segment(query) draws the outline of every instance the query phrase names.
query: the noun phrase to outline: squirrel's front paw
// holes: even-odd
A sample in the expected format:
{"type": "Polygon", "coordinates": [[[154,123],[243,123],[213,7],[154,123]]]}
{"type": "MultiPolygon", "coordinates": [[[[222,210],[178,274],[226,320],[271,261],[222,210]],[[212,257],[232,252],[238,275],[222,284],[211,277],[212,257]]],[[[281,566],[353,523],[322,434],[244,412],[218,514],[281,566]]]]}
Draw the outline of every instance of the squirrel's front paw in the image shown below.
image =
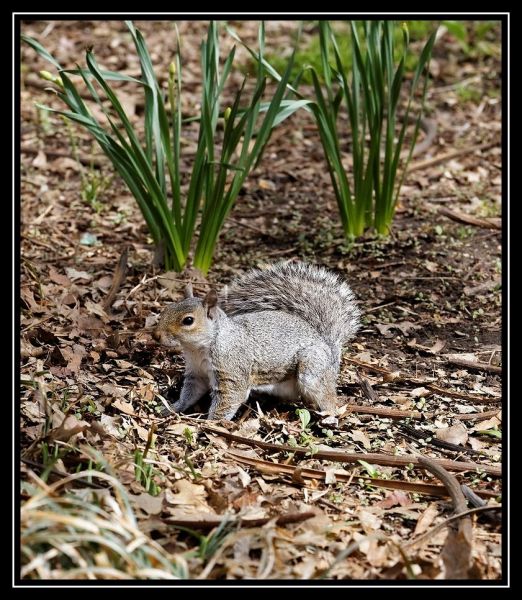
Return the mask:
{"type": "Polygon", "coordinates": [[[183,411],[186,407],[185,408],[185,403],[180,400],[177,401],[170,405],[170,407],[172,411],[178,413],[183,411]]]}

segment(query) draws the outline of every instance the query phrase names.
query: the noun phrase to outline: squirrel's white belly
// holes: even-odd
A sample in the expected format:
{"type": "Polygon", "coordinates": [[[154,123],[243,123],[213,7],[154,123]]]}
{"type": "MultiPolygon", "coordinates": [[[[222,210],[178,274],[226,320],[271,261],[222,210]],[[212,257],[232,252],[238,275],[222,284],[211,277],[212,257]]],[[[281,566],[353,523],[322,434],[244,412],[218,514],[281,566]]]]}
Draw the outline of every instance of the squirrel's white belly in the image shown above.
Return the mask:
{"type": "Polygon", "coordinates": [[[297,383],[295,377],[278,383],[258,385],[252,387],[252,390],[259,392],[276,396],[282,399],[294,400],[295,401],[298,397],[297,383]]]}

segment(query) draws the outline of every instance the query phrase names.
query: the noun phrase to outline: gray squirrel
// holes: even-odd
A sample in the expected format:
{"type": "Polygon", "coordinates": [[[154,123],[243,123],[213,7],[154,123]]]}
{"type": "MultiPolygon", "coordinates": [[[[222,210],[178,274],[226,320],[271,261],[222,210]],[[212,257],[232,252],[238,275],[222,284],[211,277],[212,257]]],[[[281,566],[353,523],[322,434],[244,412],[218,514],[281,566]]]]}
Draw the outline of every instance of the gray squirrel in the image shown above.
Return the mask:
{"type": "Polygon", "coordinates": [[[194,298],[190,283],[185,290],[185,299],[166,307],[161,314],[153,336],[167,347],[181,343],[186,363],[185,377],[179,400],[171,407],[177,412],[188,410],[209,390],[212,398],[208,418],[231,420],[252,389],[292,401],[300,399],[312,408],[334,414],[336,407],[336,383],[340,365],[341,348],[358,331],[360,312],[350,287],[335,274],[327,269],[304,263],[276,263],[264,269],[253,269],[231,283],[223,309],[218,304],[217,292],[213,289],[202,299],[194,298]]]}

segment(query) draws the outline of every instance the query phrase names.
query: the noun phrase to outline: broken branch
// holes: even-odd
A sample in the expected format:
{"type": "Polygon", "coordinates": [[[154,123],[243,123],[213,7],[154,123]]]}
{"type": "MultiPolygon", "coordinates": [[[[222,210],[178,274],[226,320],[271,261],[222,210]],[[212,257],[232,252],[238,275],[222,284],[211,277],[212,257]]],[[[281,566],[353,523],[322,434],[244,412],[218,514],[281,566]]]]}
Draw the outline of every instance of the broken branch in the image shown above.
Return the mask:
{"type": "MultiPolygon", "coordinates": [[[[373,453],[351,453],[335,450],[320,450],[314,453],[314,458],[328,460],[335,462],[356,463],[362,459],[370,463],[396,467],[412,465],[420,465],[418,457],[413,455],[398,456],[373,453]]],[[[291,453],[297,456],[305,456],[310,454],[310,450],[307,448],[264,442],[235,435],[224,430],[201,424],[202,429],[232,441],[254,447],[259,447],[270,451],[291,453]]],[[[496,477],[501,477],[501,468],[493,465],[443,459],[435,461],[444,468],[456,471],[481,471],[496,477]]]]}
{"type": "Polygon", "coordinates": [[[441,554],[445,569],[446,579],[469,579],[470,571],[472,564],[472,559],[471,555],[473,543],[473,536],[472,523],[469,515],[461,515],[467,510],[467,502],[457,479],[439,464],[428,457],[420,456],[419,461],[420,465],[440,479],[450,495],[454,508],[454,514],[461,514],[457,527],[452,523],[441,554]]]}
{"type": "MultiPolygon", "coordinates": [[[[392,489],[440,497],[448,497],[447,489],[443,485],[430,484],[422,482],[400,481],[377,478],[371,478],[366,476],[349,474],[335,471],[333,474],[337,481],[352,483],[361,483],[361,479],[364,484],[387,489],[392,489]]],[[[325,481],[327,472],[315,469],[295,467],[295,466],[282,463],[276,463],[246,456],[229,450],[226,453],[232,456],[240,463],[256,468],[258,471],[274,475],[288,475],[292,477],[294,482],[298,479],[297,475],[303,479],[308,479],[325,481]]],[[[479,491],[475,493],[479,496],[483,495],[487,497],[497,495],[492,492],[486,491],[479,491]]]]}

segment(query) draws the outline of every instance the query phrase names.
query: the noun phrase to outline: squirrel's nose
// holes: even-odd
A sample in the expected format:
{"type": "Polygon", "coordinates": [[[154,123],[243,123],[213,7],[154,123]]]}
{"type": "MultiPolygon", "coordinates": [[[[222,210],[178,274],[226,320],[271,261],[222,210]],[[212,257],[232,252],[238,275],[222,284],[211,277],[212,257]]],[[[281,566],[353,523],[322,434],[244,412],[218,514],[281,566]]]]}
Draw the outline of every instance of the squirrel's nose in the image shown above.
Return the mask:
{"type": "Polygon", "coordinates": [[[161,340],[161,334],[160,330],[156,329],[154,329],[152,333],[152,337],[157,341],[160,342],[161,340]]]}

